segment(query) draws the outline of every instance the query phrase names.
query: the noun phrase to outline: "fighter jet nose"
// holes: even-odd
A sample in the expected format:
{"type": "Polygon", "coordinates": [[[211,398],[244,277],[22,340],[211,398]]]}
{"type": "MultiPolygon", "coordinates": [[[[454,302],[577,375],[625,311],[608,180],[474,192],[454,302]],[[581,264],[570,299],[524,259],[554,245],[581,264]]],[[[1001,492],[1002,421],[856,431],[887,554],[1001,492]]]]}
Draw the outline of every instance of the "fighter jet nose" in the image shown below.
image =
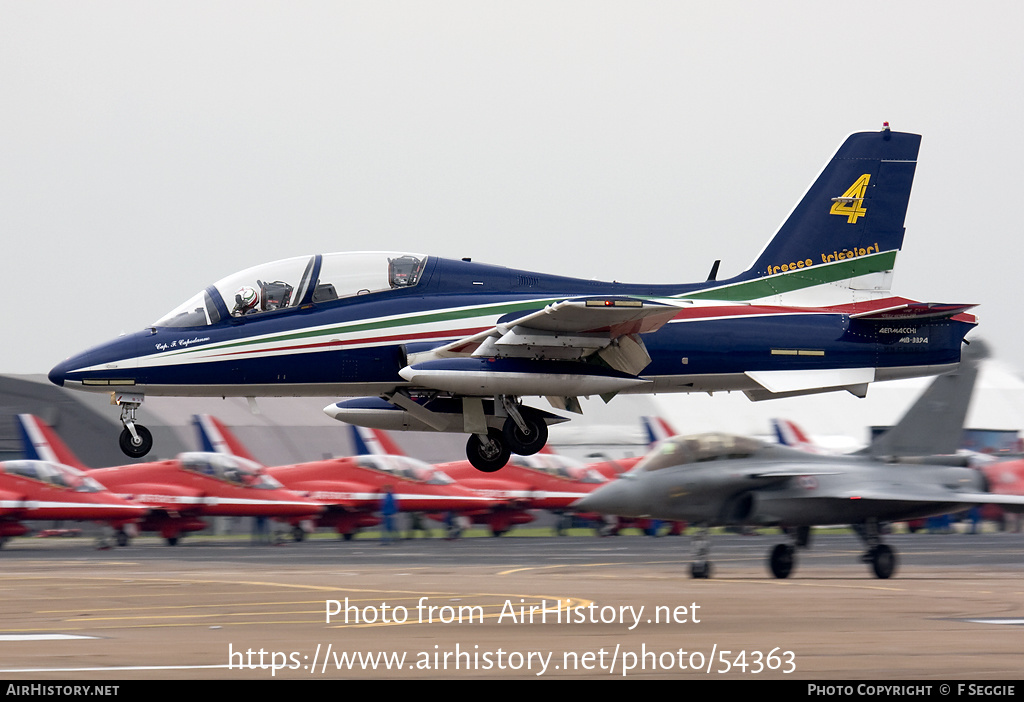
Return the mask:
{"type": "Polygon", "coordinates": [[[629,481],[620,478],[603,485],[573,504],[573,510],[588,512],[594,512],[624,516],[634,516],[638,509],[637,498],[629,481]]]}
{"type": "Polygon", "coordinates": [[[63,387],[67,371],[68,363],[65,361],[55,366],[49,373],[48,376],[49,381],[55,385],[63,387]]]}

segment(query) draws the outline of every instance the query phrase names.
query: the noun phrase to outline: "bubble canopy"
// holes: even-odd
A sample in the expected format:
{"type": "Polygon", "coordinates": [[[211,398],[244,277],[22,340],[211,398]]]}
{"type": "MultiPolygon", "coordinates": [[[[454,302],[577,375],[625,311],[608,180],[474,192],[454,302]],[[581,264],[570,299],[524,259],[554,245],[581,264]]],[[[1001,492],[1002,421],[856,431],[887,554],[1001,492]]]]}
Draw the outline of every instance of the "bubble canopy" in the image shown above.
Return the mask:
{"type": "Polygon", "coordinates": [[[395,252],[344,252],[295,257],[258,265],[230,275],[199,292],[154,323],[154,327],[200,327],[216,324],[226,317],[259,314],[413,286],[418,284],[427,259],[424,255],[395,252]]]}

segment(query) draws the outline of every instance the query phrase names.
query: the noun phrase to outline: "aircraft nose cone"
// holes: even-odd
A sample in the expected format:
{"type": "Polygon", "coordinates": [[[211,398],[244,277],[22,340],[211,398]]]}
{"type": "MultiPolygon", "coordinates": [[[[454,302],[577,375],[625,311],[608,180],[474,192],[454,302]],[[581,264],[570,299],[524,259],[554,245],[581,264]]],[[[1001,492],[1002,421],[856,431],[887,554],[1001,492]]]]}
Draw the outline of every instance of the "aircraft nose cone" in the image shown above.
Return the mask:
{"type": "Polygon", "coordinates": [[[620,478],[612,482],[601,486],[588,495],[574,503],[573,508],[580,511],[587,511],[626,516],[633,516],[638,507],[634,487],[629,481],[620,478]]]}
{"type": "Polygon", "coordinates": [[[69,362],[65,361],[55,366],[49,373],[48,376],[49,381],[55,385],[63,387],[69,362]]]}

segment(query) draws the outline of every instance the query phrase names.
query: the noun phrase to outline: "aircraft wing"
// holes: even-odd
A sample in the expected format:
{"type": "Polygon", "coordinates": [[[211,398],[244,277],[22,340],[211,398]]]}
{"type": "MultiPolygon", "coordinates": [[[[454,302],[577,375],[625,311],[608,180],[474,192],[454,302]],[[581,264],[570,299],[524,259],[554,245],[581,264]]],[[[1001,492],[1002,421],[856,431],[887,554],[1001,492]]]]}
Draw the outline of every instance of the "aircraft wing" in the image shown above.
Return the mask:
{"type": "Polygon", "coordinates": [[[905,486],[896,486],[892,489],[874,488],[859,490],[855,488],[822,496],[834,499],[869,500],[879,502],[909,502],[958,504],[969,505],[998,504],[1009,511],[1024,512],[1024,495],[1011,495],[981,492],[965,492],[937,489],[933,491],[905,486]]]}
{"type": "Polygon", "coordinates": [[[422,353],[410,354],[409,366],[425,362],[464,356],[487,357],[501,356],[550,360],[581,360],[596,352],[614,369],[632,375],[639,373],[651,361],[638,335],[656,331],[678,314],[680,307],[669,302],[617,297],[604,297],[563,300],[517,318],[499,321],[493,328],[422,353]]]}

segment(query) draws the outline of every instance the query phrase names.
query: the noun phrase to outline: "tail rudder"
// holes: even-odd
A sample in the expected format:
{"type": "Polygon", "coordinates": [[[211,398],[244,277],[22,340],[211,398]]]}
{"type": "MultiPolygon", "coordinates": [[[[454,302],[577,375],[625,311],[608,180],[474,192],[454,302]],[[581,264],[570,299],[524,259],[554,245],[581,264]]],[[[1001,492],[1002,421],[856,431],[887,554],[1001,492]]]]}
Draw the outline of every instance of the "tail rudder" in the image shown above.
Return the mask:
{"type": "Polygon", "coordinates": [[[988,354],[988,349],[980,340],[976,340],[962,352],[961,362],[956,371],[936,377],[897,423],[889,430],[875,439],[861,452],[873,456],[922,456],[955,454],[960,447],[965,422],[981,362],[988,354]]]}
{"type": "Polygon", "coordinates": [[[810,439],[800,426],[789,420],[779,419],[773,419],[772,421],[778,443],[782,445],[798,449],[808,453],[822,453],[821,448],[810,439]]]}
{"type": "Polygon", "coordinates": [[[219,420],[211,415],[193,415],[193,422],[197,430],[201,451],[231,455],[259,462],[226,426],[219,420]]]}
{"type": "Polygon", "coordinates": [[[353,425],[349,425],[350,435],[356,455],[389,455],[404,456],[405,454],[385,431],[381,430],[353,425]]]}
{"type": "Polygon", "coordinates": [[[652,447],[660,441],[673,436],[677,434],[676,430],[665,420],[657,416],[641,416],[641,422],[648,440],[648,446],[652,447]]]}
{"type": "Polygon", "coordinates": [[[920,144],[920,135],[890,131],[887,126],[880,132],[858,132],[848,137],[747,271],[732,279],[715,283],[690,297],[729,300],[758,300],[789,304],[841,304],[888,292],[897,252],[903,247],[904,225],[920,144]]]}
{"type": "Polygon", "coordinates": [[[27,459],[49,461],[71,466],[83,470],[88,469],[59,437],[55,431],[39,418],[30,414],[19,414],[17,418],[24,454],[27,459]]]}

